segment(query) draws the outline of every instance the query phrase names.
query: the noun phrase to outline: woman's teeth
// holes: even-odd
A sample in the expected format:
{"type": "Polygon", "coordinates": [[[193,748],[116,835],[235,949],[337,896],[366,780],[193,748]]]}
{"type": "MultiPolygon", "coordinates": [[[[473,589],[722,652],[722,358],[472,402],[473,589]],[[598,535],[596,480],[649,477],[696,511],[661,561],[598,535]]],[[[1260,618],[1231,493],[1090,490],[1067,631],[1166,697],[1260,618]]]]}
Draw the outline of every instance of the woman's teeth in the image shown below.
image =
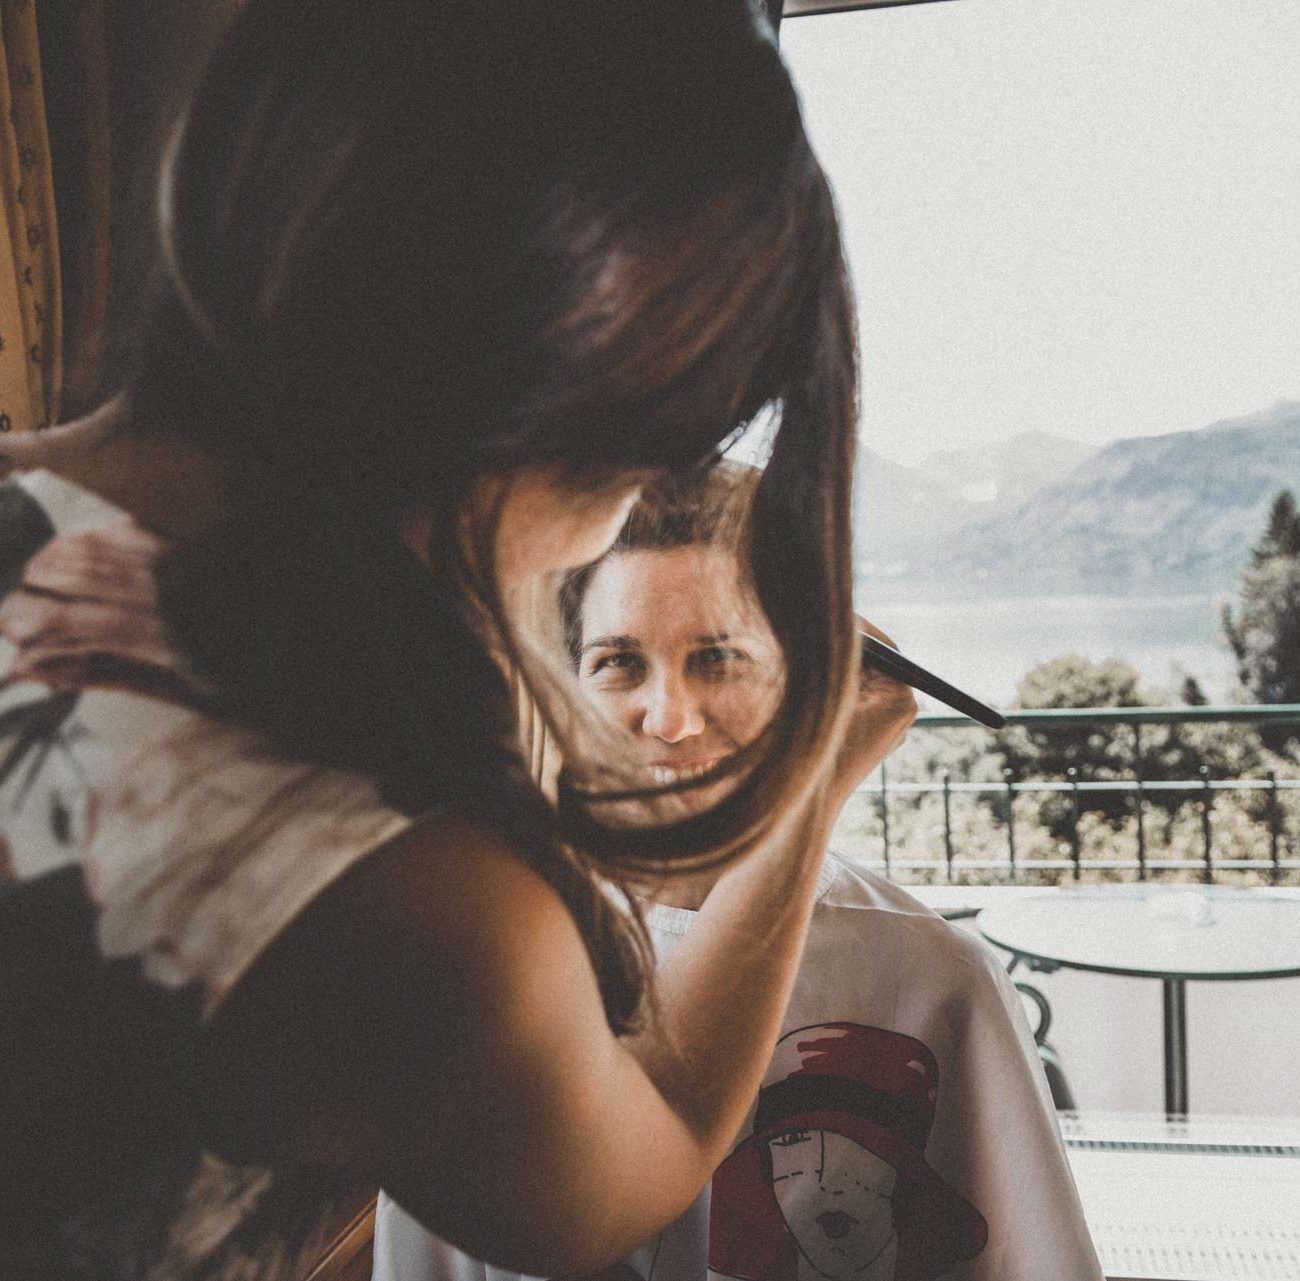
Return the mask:
{"type": "Polygon", "coordinates": [[[665,786],[702,777],[716,765],[716,761],[681,767],[674,767],[659,765],[650,767],[653,780],[657,786],[665,786]]]}

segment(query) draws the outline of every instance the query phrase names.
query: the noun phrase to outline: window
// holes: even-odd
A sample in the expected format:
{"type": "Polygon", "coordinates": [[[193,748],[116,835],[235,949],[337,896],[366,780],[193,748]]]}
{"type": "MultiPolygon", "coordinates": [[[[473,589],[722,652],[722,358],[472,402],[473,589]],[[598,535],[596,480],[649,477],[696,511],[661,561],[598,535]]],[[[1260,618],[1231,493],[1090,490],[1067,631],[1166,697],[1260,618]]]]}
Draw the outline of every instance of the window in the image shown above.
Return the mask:
{"type": "Polygon", "coordinates": [[[1069,651],[1131,661],[1151,689],[1175,690],[1183,673],[1194,674],[1214,699],[1227,698],[1233,669],[1219,636],[1218,606],[1263,528],[1275,492],[1300,480],[1300,39],[1300,7],[1263,0],[961,0],[785,21],[781,45],[802,91],[809,128],[837,192],[861,316],[864,455],[859,483],[859,592],[861,605],[919,658],[979,695],[1004,701],[1033,664],[1069,651]]]}

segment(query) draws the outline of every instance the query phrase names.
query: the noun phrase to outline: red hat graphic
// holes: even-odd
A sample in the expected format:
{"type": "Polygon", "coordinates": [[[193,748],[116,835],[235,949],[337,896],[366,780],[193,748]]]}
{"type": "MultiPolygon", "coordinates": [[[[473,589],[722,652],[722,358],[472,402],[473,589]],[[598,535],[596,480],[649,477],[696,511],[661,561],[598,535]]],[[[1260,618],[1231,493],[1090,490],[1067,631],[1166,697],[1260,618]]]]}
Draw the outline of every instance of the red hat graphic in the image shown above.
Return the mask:
{"type": "Polygon", "coordinates": [[[897,1032],[845,1022],[809,1026],[787,1034],[780,1040],[757,1104],[753,1131],[719,1167],[712,1184],[709,1271],[750,1281],[798,1281],[800,1250],[773,1193],[765,1157],[770,1141],[794,1131],[828,1131],[853,1141],[893,1168],[897,1175],[895,1225],[898,1241],[895,1281],[925,1281],[939,1277],[956,1262],[976,1256],[987,1244],[988,1226],[976,1209],[947,1184],[925,1159],[924,1150],[932,1124],[938,1089],[938,1071],[934,1056],[922,1042],[897,1032]]]}

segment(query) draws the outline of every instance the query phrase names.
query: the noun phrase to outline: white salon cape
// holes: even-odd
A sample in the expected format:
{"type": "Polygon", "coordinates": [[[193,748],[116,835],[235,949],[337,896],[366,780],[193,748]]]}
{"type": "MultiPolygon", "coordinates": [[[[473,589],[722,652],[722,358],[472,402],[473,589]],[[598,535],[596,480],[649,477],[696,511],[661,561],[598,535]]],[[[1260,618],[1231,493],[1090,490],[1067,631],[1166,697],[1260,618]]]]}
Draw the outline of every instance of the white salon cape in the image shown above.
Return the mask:
{"type": "MultiPolygon", "coordinates": [[[[892,883],[829,857],[823,872],[803,963],[763,1089],[733,1152],[687,1214],[603,1277],[612,1281],[901,1281],[1101,1281],[1102,1272],[1089,1237],[1035,1045],[1019,997],[997,956],[976,937],[952,926],[892,883]]],[[[376,1220],[374,1281],[519,1281],[519,1275],[486,1265],[437,1239],[381,1193],[376,1220]]],[[[656,906],[648,915],[658,954],[666,959],[690,927],[695,913],[656,906]]]]}

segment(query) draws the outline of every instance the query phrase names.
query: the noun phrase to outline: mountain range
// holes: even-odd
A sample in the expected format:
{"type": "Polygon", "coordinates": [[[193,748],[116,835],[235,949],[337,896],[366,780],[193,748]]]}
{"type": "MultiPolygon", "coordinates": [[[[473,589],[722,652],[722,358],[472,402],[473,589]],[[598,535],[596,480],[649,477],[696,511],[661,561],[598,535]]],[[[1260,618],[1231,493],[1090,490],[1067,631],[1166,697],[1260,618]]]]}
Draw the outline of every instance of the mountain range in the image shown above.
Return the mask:
{"type": "Polygon", "coordinates": [[[875,595],[930,584],[959,585],[968,596],[995,598],[1044,594],[1093,595],[1164,594],[1229,591],[1264,526],[1272,498],[1282,487],[1300,491],[1300,401],[1280,401],[1256,413],[1166,435],[1123,438],[1099,448],[1043,432],[1025,432],[997,445],[936,454],[914,466],[902,466],[867,449],[860,452],[856,507],[858,577],[875,595]]]}

